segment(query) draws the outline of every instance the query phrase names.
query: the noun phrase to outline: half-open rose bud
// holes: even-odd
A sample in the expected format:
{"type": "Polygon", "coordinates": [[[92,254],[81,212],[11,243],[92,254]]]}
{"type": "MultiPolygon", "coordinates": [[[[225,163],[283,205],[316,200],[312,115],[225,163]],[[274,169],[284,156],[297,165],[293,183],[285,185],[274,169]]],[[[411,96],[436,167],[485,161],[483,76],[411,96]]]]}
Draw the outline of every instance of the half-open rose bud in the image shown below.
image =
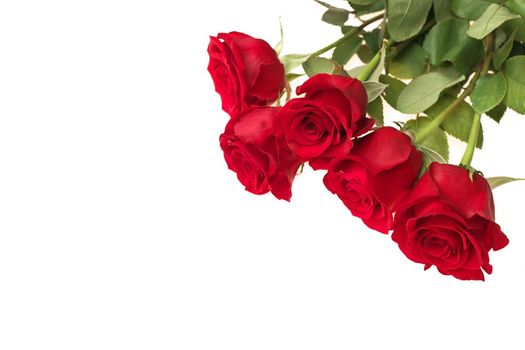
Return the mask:
{"type": "Polygon", "coordinates": [[[390,127],[383,127],[357,140],[349,155],[340,157],[333,162],[324,178],[324,184],[331,192],[337,195],[350,210],[354,216],[361,218],[368,227],[386,234],[392,228],[394,208],[401,196],[411,189],[421,170],[422,164],[422,154],[415,149],[410,138],[402,132],[390,127]]]}
{"type": "Polygon", "coordinates": [[[222,108],[232,116],[258,106],[267,106],[276,101],[285,86],[284,68],[278,58],[276,53],[266,41],[238,32],[219,33],[217,37],[211,37],[208,51],[210,58],[208,69],[214,82],[216,91],[220,94],[222,101],[222,108]]]}
{"type": "Polygon", "coordinates": [[[229,169],[237,173],[237,178],[245,187],[247,191],[256,194],[264,194],[271,191],[273,195],[279,199],[290,200],[291,196],[291,185],[301,163],[286,146],[279,143],[272,133],[272,125],[274,117],[280,108],[274,108],[268,107],[251,110],[231,119],[227,125],[225,131],[220,137],[220,144],[229,169]]]}

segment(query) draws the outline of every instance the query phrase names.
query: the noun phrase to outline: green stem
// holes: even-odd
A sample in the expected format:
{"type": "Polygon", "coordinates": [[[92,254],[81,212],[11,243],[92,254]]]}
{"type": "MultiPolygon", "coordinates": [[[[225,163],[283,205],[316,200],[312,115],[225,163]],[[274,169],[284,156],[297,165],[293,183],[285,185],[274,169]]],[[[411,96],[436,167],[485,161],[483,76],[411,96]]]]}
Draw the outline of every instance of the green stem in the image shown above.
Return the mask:
{"type": "MultiPolygon", "coordinates": [[[[478,140],[481,123],[481,113],[475,112],[473,120],[472,125],[469,136],[467,147],[465,151],[461,160],[460,165],[467,167],[470,167],[474,154],[478,140]]],[[[485,57],[480,73],[480,77],[486,76],[490,68],[490,63],[492,59],[493,55],[494,47],[494,35],[491,33],[486,37],[485,42],[485,57]]]]}
{"type": "Polygon", "coordinates": [[[494,53],[494,43],[495,39],[493,33],[491,33],[486,37],[485,46],[485,56],[481,72],[481,77],[483,77],[488,73],[490,66],[494,53]]]}
{"type": "MultiPolygon", "coordinates": [[[[475,74],[468,86],[458,98],[447,108],[434,119],[427,126],[416,133],[415,141],[416,145],[422,143],[426,138],[430,136],[435,129],[440,126],[443,121],[460,105],[462,101],[472,93],[479,78],[485,76],[488,72],[493,55],[494,43],[494,36],[492,33],[487,36],[485,43],[485,57],[482,65],[475,74]]],[[[474,140],[474,150],[477,139],[474,140]]],[[[473,124],[473,130],[475,127],[473,124]]]]}
{"type": "Polygon", "coordinates": [[[366,65],[358,76],[357,79],[361,81],[366,81],[378,66],[381,60],[382,50],[379,50],[374,56],[368,64],[366,65]]]}
{"type": "Polygon", "coordinates": [[[373,57],[363,68],[363,69],[359,75],[358,75],[357,79],[361,81],[365,81],[369,79],[372,74],[376,69],[380,63],[381,61],[382,56],[389,47],[391,46],[394,41],[390,39],[385,42],[380,49],[373,57]]]}
{"type": "Polygon", "coordinates": [[[352,37],[360,32],[367,26],[372,23],[376,22],[384,17],[383,13],[375,16],[369,19],[364,21],[359,27],[354,28],[350,30],[346,33],[341,38],[334,42],[314,52],[309,56],[318,56],[334,48],[349,38],[352,37]]]}
{"type": "Polygon", "coordinates": [[[474,116],[472,127],[470,133],[467,147],[463,156],[461,160],[460,164],[464,166],[469,167],[473,158],[473,157],[477,142],[480,128],[481,120],[481,114],[476,112],[474,116]]]}
{"type": "Polygon", "coordinates": [[[438,128],[449,115],[456,110],[456,108],[473,92],[476,83],[480,76],[480,70],[474,76],[468,85],[460,96],[435,118],[424,128],[416,132],[415,141],[416,144],[420,144],[429,137],[436,128],[438,128]]]}

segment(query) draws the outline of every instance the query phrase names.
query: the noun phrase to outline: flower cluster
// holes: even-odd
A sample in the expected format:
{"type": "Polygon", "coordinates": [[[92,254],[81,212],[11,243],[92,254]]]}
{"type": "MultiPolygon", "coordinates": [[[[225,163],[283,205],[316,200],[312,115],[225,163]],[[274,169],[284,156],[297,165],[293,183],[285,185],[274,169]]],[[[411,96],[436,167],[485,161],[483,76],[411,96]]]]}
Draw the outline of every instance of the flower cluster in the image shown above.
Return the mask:
{"type": "Polygon", "coordinates": [[[233,32],[212,37],[208,49],[210,59],[208,69],[222,101],[222,108],[231,116],[219,140],[228,168],[235,172],[240,183],[251,193],[262,194],[270,192],[278,199],[291,200],[293,180],[302,164],[307,163],[314,169],[326,171],[323,182],[327,189],[338,197],[354,216],[360,218],[369,228],[385,234],[392,232],[392,238],[408,258],[427,267],[434,266],[443,274],[466,280],[484,280],[484,272],[491,274],[488,251],[502,249],[509,241],[495,222],[494,205],[491,189],[485,178],[465,167],[427,161],[411,131],[378,125],[374,128],[375,121],[367,115],[369,97],[362,81],[346,75],[324,73],[314,74],[295,90],[297,97],[287,99],[282,107],[280,102],[290,88],[285,75],[285,70],[275,50],[266,42],[238,32],[233,32]]]}

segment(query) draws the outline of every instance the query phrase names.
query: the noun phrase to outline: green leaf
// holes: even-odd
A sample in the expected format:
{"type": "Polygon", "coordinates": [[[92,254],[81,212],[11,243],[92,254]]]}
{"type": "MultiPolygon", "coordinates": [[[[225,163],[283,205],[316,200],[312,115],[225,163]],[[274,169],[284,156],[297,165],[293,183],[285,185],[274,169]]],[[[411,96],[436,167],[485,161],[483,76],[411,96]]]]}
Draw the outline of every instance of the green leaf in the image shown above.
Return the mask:
{"type": "Polygon", "coordinates": [[[392,39],[398,42],[406,40],[413,37],[419,33],[425,23],[432,4],[432,0],[387,0],[387,27],[392,39]]]}
{"type": "Polygon", "coordinates": [[[423,164],[419,177],[420,177],[426,173],[431,164],[435,162],[437,163],[446,164],[447,162],[440,154],[432,150],[428,149],[424,147],[420,147],[419,150],[422,152],[423,156],[423,164]]]}
{"type": "Polygon", "coordinates": [[[501,177],[494,177],[486,178],[487,181],[492,189],[494,189],[500,186],[516,181],[521,181],[525,180],[525,179],[521,178],[517,178],[507,177],[499,176],[501,177]]]}
{"type": "Polygon", "coordinates": [[[315,56],[313,56],[303,63],[303,67],[306,74],[310,77],[319,74],[326,73],[331,74],[335,68],[333,62],[328,59],[315,56]]]}
{"type": "Polygon", "coordinates": [[[363,32],[363,37],[367,45],[371,50],[373,54],[377,53],[381,48],[382,42],[382,37],[380,29],[377,28],[370,32],[363,32]]]}
{"type": "Polygon", "coordinates": [[[480,78],[477,82],[474,90],[470,98],[472,103],[474,110],[480,113],[484,113],[493,109],[502,102],[506,92],[506,81],[503,73],[500,72],[492,76],[487,76],[480,78]]]}
{"type": "Polygon", "coordinates": [[[377,12],[383,10],[385,7],[385,2],[376,0],[376,1],[372,3],[369,5],[359,5],[355,3],[349,2],[353,9],[356,16],[362,16],[368,14],[377,12]]]}
{"type": "MultiPolygon", "coordinates": [[[[429,153],[427,156],[433,160],[431,161],[438,161],[441,163],[447,163],[449,159],[449,146],[447,137],[445,132],[441,128],[437,128],[433,130],[433,131],[428,138],[427,138],[419,145],[424,153],[429,153]],[[440,157],[435,157],[437,156],[431,153],[436,152],[440,157]]],[[[405,128],[407,128],[411,130],[415,133],[420,129],[428,125],[432,121],[427,117],[419,117],[416,119],[410,120],[405,124],[405,128]]]]}
{"type": "Polygon", "coordinates": [[[452,96],[458,97],[463,90],[463,86],[459,84],[445,90],[444,93],[445,94],[452,96]]]}
{"type": "Polygon", "coordinates": [[[502,28],[498,28],[495,32],[494,48],[498,48],[502,46],[505,42],[507,40],[508,36],[502,28]]]}
{"type": "Polygon", "coordinates": [[[310,54],[287,54],[289,55],[282,56],[280,59],[284,66],[286,74],[291,73],[290,72],[304,63],[310,56],[310,54]]]}
{"type": "Polygon", "coordinates": [[[406,86],[406,84],[399,80],[389,76],[385,75],[381,75],[379,81],[382,83],[388,85],[384,92],[384,97],[388,104],[394,108],[398,107],[397,106],[399,96],[406,86]]]}
{"type": "Polygon", "coordinates": [[[490,118],[499,123],[504,115],[507,109],[506,105],[504,103],[500,103],[500,104],[491,110],[486,113],[490,118]]]}
{"type": "Polygon", "coordinates": [[[346,34],[350,31],[354,31],[358,29],[358,27],[353,26],[349,26],[345,25],[340,27],[341,31],[342,34],[346,34]]]}
{"type": "Polygon", "coordinates": [[[357,36],[352,36],[338,45],[335,49],[333,53],[332,58],[339,66],[344,66],[357,51],[360,47],[362,42],[361,38],[357,36]]]}
{"type": "Polygon", "coordinates": [[[287,82],[291,82],[296,79],[300,77],[304,76],[304,74],[291,73],[287,73],[289,74],[286,74],[286,80],[287,82]]]}
{"type": "Polygon", "coordinates": [[[485,11],[480,18],[476,20],[468,31],[468,35],[474,38],[479,39],[483,39],[487,35],[504,23],[512,19],[519,18],[519,15],[512,12],[507,8],[501,5],[495,4],[491,4],[485,11]]]}
{"type": "Polygon", "coordinates": [[[389,69],[389,73],[402,79],[412,79],[422,74],[426,68],[427,58],[425,51],[419,45],[412,43],[392,59],[388,67],[389,69]]]}
{"type": "Polygon", "coordinates": [[[380,76],[383,72],[385,68],[385,49],[384,46],[381,50],[381,55],[380,60],[377,66],[374,70],[370,75],[368,79],[368,80],[373,81],[378,81],[380,76]]]}
{"type": "Polygon", "coordinates": [[[524,18],[525,18],[525,2],[522,0],[510,0],[506,1],[505,5],[514,12],[524,18]]]}
{"type": "Polygon", "coordinates": [[[515,56],[506,61],[505,66],[505,77],[507,81],[507,92],[504,101],[507,106],[521,114],[525,114],[525,56],[515,56]]]}
{"type": "Polygon", "coordinates": [[[520,42],[525,43],[525,19],[514,19],[503,24],[501,28],[508,34],[510,35],[513,31],[517,31],[516,32],[514,40],[520,42]]]}
{"type": "Polygon", "coordinates": [[[441,93],[446,89],[464,80],[464,76],[459,73],[451,67],[421,75],[412,81],[401,93],[398,100],[397,108],[401,113],[412,114],[423,112],[437,102],[441,93]]]}
{"type": "Polygon", "coordinates": [[[324,22],[338,26],[342,26],[348,19],[350,11],[341,8],[335,7],[329,4],[319,0],[313,0],[328,9],[323,15],[322,19],[324,22]]]}
{"type": "Polygon", "coordinates": [[[336,10],[328,10],[322,15],[322,20],[327,23],[338,26],[341,26],[345,24],[348,19],[349,15],[349,11],[343,12],[336,10]]]}
{"type": "Polygon", "coordinates": [[[357,78],[360,74],[365,68],[367,66],[363,65],[362,66],[358,66],[351,69],[347,71],[347,72],[350,77],[357,78]]]}
{"type": "Polygon", "coordinates": [[[374,54],[372,52],[368,46],[364,45],[363,45],[358,49],[357,54],[360,60],[364,63],[368,63],[372,59],[374,54]]]}
{"type": "MultiPolygon", "coordinates": [[[[436,162],[444,164],[448,163],[448,162],[441,154],[436,151],[429,149],[425,147],[420,147],[420,150],[423,154],[425,159],[424,160],[424,167],[427,168],[423,171],[426,172],[431,163],[436,162]]],[[[448,144],[448,140],[447,138],[447,142],[448,144]]]]}
{"type": "Polygon", "coordinates": [[[377,98],[372,101],[368,103],[368,107],[367,111],[369,116],[375,120],[376,125],[381,126],[383,126],[384,122],[384,118],[383,103],[381,98],[377,98]]]}
{"type": "MultiPolygon", "coordinates": [[[[450,135],[464,142],[468,142],[468,140],[475,112],[469,104],[465,102],[461,102],[451,115],[440,125],[450,135]]],[[[435,118],[456,100],[455,96],[443,95],[436,104],[424,112],[432,119],[435,118]]],[[[478,137],[477,147],[481,149],[483,142],[483,132],[480,128],[479,139],[478,137]]]]}
{"type": "Polygon", "coordinates": [[[373,81],[364,81],[363,84],[367,93],[368,98],[368,102],[371,102],[381,95],[382,92],[386,89],[387,85],[384,84],[379,82],[373,81]]]}
{"type": "Polygon", "coordinates": [[[461,52],[455,57],[450,60],[455,68],[463,74],[468,75],[472,72],[473,68],[482,62],[484,53],[483,45],[481,41],[477,40],[469,40],[467,44],[463,48],[461,52]]]}
{"type": "Polygon", "coordinates": [[[430,30],[425,39],[423,46],[424,50],[428,53],[432,65],[438,65],[446,60],[452,62],[457,69],[465,73],[469,73],[473,65],[480,62],[483,56],[483,46],[481,42],[471,38],[466,34],[469,26],[468,21],[455,18],[450,18],[437,24],[430,30]]]}
{"type": "Polygon", "coordinates": [[[348,0],[348,2],[352,5],[368,5],[372,4],[378,0],[348,0]]]}
{"type": "Polygon", "coordinates": [[[453,16],[450,10],[451,6],[451,0],[433,0],[433,8],[436,20],[439,22],[447,19],[453,16]]]}
{"type": "Polygon", "coordinates": [[[490,2],[479,0],[452,0],[451,5],[451,11],[456,15],[461,18],[469,20],[475,20],[479,18],[483,13],[490,5],[490,2]]]}
{"type": "Polygon", "coordinates": [[[510,52],[512,51],[514,40],[517,31],[517,27],[499,48],[497,48],[494,54],[493,61],[493,65],[498,71],[509,56],[510,52]]]}

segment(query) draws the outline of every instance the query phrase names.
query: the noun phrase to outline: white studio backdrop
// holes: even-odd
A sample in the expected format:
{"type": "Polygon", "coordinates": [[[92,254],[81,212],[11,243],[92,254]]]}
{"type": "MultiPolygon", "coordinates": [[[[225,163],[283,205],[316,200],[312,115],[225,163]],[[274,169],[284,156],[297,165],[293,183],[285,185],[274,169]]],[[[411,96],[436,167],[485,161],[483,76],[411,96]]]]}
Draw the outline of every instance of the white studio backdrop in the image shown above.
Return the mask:
{"type": "MultiPolygon", "coordinates": [[[[309,53],[339,37],[338,29],[320,21],[323,8],[312,1],[266,1],[257,3],[237,0],[188,2],[170,1],[2,1],[0,3],[0,349],[155,349],[198,350],[391,349],[524,349],[523,325],[525,312],[525,223],[523,219],[525,183],[514,183],[495,190],[497,219],[512,242],[507,248],[490,256],[495,272],[484,282],[462,282],[408,261],[389,237],[369,230],[322,186],[322,172],[305,171],[294,183],[292,203],[246,193],[224,163],[217,139],[227,121],[206,69],[208,35],[235,29],[277,43],[279,15],[285,25],[285,53],[309,53]]],[[[484,117],[486,148],[476,154],[473,165],[489,176],[505,175],[525,178],[525,119],[510,112],[499,125],[484,117]]],[[[454,142],[453,160],[458,161],[464,145],[454,142]]]]}

